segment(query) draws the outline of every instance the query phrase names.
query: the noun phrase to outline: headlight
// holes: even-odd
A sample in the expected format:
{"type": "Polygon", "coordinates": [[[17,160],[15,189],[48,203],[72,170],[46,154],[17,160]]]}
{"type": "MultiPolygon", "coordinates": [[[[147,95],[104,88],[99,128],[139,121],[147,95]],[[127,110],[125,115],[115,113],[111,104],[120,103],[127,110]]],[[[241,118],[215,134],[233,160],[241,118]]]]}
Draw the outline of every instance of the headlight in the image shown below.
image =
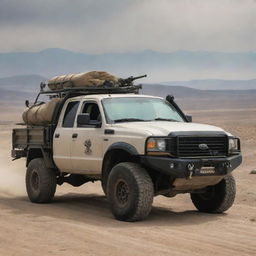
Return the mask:
{"type": "Polygon", "coordinates": [[[238,138],[229,138],[229,153],[233,153],[239,151],[240,151],[240,143],[238,138]]]}
{"type": "Polygon", "coordinates": [[[166,140],[162,138],[149,138],[147,141],[147,143],[146,148],[147,152],[165,152],[166,150],[166,140]]]}

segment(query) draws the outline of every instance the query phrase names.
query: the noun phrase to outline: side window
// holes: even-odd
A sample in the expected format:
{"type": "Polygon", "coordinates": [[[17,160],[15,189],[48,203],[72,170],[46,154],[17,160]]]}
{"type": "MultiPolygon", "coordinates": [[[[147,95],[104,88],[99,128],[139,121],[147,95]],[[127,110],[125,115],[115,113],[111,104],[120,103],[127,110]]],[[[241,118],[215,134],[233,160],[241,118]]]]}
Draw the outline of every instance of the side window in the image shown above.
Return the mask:
{"type": "Polygon", "coordinates": [[[79,101],[73,101],[69,103],[68,104],[68,105],[65,111],[64,118],[63,117],[62,127],[73,127],[76,114],[79,104],[79,101]]]}
{"type": "Polygon", "coordinates": [[[90,119],[92,123],[93,125],[94,123],[92,122],[97,122],[101,121],[101,116],[100,111],[98,105],[98,104],[90,102],[89,103],[85,103],[82,110],[82,113],[86,113],[90,114],[90,119]]]}

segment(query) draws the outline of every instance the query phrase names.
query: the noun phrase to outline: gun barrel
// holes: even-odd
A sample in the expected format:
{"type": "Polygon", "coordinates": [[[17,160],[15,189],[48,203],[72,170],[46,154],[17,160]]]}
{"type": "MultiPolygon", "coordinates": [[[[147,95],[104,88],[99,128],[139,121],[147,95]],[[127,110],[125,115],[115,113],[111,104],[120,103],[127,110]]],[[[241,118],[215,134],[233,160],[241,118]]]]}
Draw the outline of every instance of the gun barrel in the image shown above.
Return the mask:
{"type": "Polygon", "coordinates": [[[139,79],[145,77],[147,77],[146,73],[145,75],[135,77],[131,76],[125,79],[120,79],[119,81],[122,86],[127,85],[131,85],[134,80],[139,79]]]}
{"type": "Polygon", "coordinates": [[[137,76],[138,77],[133,77],[133,81],[134,80],[142,78],[147,77],[146,73],[145,75],[137,76]]]}

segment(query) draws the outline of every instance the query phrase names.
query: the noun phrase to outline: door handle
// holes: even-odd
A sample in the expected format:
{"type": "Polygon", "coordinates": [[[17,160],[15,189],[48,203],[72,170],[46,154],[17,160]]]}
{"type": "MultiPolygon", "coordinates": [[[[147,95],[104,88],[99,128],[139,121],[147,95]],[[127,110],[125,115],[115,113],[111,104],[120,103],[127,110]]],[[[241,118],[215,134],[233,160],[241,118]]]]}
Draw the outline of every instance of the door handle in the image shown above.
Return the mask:
{"type": "Polygon", "coordinates": [[[60,136],[59,132],[58,134],[57,132],[54,137],[57,138],[61,137],[60,136]]]}
{"type": "Polygon", "coordinates": [[[78,134],[77,133],[73,133],[72,136],[72,138],[77,138],[78,136],[78,134]]]}

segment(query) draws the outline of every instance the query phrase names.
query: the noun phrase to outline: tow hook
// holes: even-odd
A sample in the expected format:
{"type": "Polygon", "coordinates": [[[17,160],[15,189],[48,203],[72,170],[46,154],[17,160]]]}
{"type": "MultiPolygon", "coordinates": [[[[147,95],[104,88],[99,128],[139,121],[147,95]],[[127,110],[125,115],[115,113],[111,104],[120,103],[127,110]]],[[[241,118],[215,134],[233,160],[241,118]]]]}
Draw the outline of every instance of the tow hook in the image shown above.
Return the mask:
{"type": "Polygon", "coordinates": [[[230,162],[228,161],[224,163],[223,162],[223,166],[227,168],[231,168],[232,166],[230,162]]]}
{"type": "Polygon", "coordinates": [[[187,166],[187,167],[189,171],[189,177],[187,178],[192,179],[192,177],[194,173],[194,169],[195,167],[193,163],[189,163],[187,166]]]}

